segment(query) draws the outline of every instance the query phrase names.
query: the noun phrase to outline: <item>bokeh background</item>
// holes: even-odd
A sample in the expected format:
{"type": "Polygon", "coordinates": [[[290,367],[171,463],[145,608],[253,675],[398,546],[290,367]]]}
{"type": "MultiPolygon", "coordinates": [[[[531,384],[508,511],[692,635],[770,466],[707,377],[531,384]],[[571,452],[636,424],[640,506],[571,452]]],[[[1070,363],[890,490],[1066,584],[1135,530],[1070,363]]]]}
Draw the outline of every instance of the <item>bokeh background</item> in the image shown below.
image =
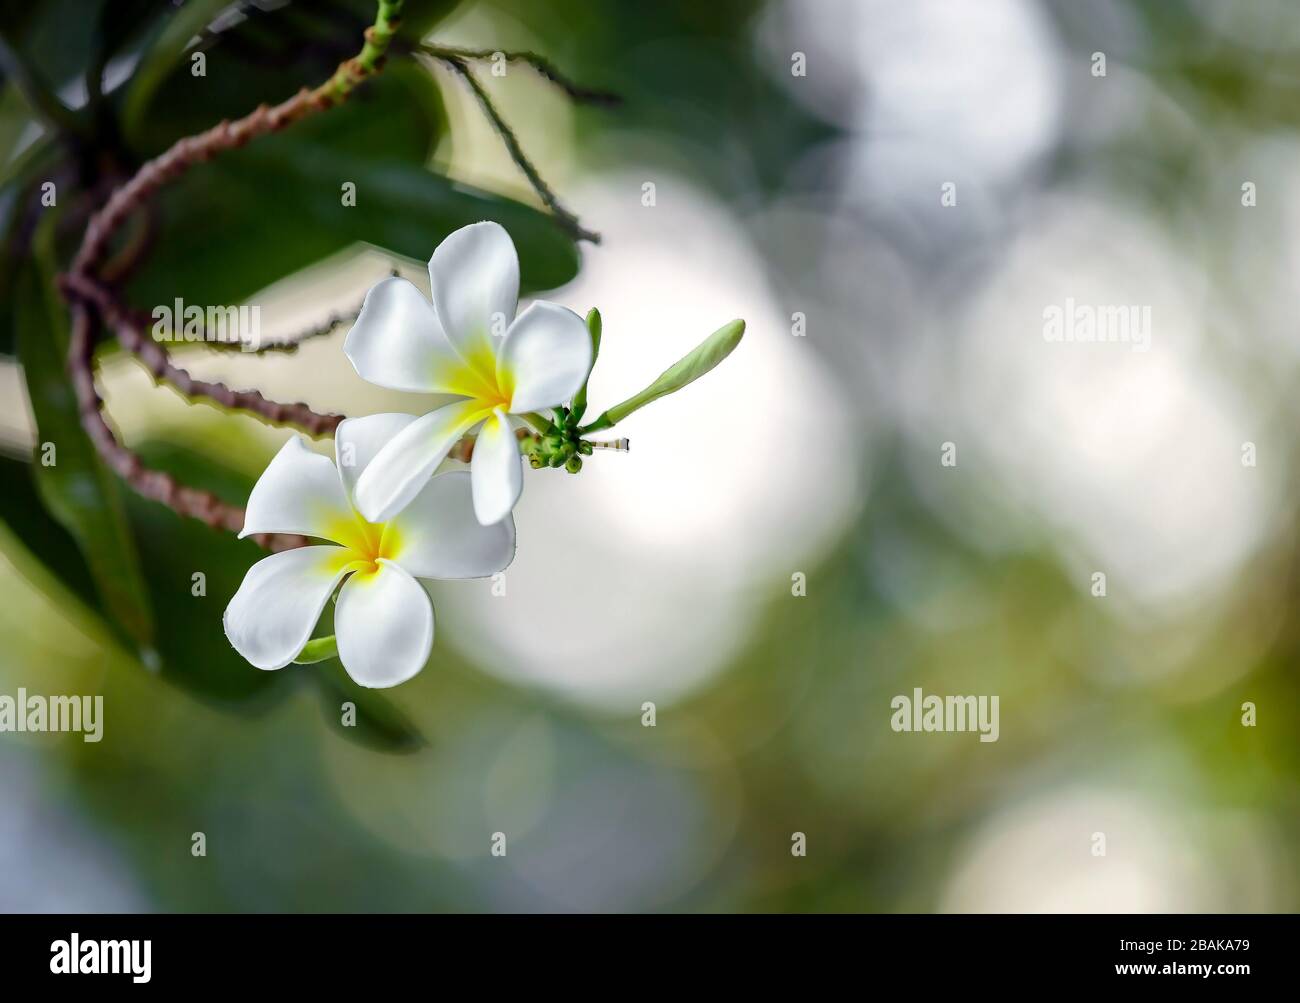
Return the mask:
{"type": "MultiPolygon", "coordinates": [[[[95,471],[59,378],[66,312],[49,284],[79,236],[75,213],[175,138],[324,79],[372,15],[367,3],[48,3],[4,14],[0,215],[4,231],[0,693],[103,693],[106,737],[0,734],[0,909],[31,910],[1291,911],[1299,905],[1300,768],[1296,401],[1300,241],[1300,13],[1287,0],[800,0],[632,3],[549,0],[409,3],[408,29],[447,44],[542,52],[580,83],[621,93],[619,109],[580,108],[522,66],[480,78],[559,197],[605,240],[576,248],[548,218],[463,85],[401,56],[347,106],[194,172],[159,202],[157,244],[125,289],[132,303],[257,303],[265,336],[289,335],[357,302],[392,267],[423,283],[424,260],[449,229],[477,218],[500,218],[518,241],[530,292],[605,317],[592,408],[622,400],[732,316],[749,322],[742,347],[712,375],[625,421],[633,452],[592,456],[580,476],[528,471],[505,597],[482,581],[438,584],[435,654],[420,677],[390,692],[358,692],[334,663],[258,673],[224,643],[219,615],[259,550],[140,499],[95,471]],[[1000,738],[892,732],[890,698],[913,691],[1000,696],[1000,738]],[[1151,306],[1151,350],[1045,342],[1043,308],[1065,302],[1151,306]],[[51,439],[73,470],[52,482],[31,459],[51,439]],[[34,183],[58,178],[60,213],[30,209],[34,183]],[[340,727],[341,701],[358,702],[359,727],[340,727]],[[358,183],[357,207],[338,206],[344,180],[358,183]],[[43,83],[67,115],[30,98],[43,83]],[[492,833],[507,833],[507,856],[489,854],[492,833]],[[195,50],[206,52],[207,77],[190,75],[195,50]]],[[[111,420],[149,461],[239,502],[288,431],[183,401],[106,344],[99,357],[111,420]]],[[[255,357],[191,346],[177,355],[194,372],[346,414],[425,409],[433,401],[364,384],[341,354],[346,325],[290,355],[255,357]]]]}

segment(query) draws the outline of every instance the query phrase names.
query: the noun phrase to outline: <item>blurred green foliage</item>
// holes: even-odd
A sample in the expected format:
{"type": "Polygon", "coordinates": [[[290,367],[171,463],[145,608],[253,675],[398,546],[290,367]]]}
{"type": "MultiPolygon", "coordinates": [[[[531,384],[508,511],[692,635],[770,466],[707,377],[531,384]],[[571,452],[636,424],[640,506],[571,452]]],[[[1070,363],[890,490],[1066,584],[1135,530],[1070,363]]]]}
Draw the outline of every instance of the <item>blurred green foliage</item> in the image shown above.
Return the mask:
{"type": "MultiPolygon", "coordinates": [[[[526,684],[503,685],[444,640],[457,629],[442,621],[431,667],[390,695],[360,691],[330,663],[264,674],[242,663],[221,637],[220,609],[260,550],[134,496],[100,467],[70,416],[56,339],[64,335],[49,272],[65,264],[79,227],[55,233],[52,266],[35,258],[35,182],[56,176],[69,214],[178,137],[317,81],[354,49],[369,2],[312,2],[260,11],[200,43],[223,87],[196,87],[186,61],[188,41],[222,4],[101,3],[54,1],[4,10],[0,32],[49,82],[71,80],[125,52],[140,55],[132,76],[79,115],[83,133],[71,139],[44,134],[0,172],[0,348],[23,362],[42,439],[53,433],[77,480],[53,506],[31,457],[0,458],[0,543],[27,583],[98,646],[90,656],[40,638],[6,656],[12,680],[75,678],[106,696],[115,723],[101,746],[64,742],[43,758],[56,784],[110,841],[153,908],[183,910],[595,908],[785,910],[934,909],[970,841],[997,812],[1080,787],[1125,791],[1189,831],[1168,856],[1199,848],[1214,867],[1213,901],[1226,908],[1300,902],[1293,849],[1300,839],[1300,751],[1292,710],[1299,704],[1300,592],[1293,503],[1265,548],[1229,583],[1215,621],[1116,622],[1070,580],[1043,527],[1021,512],[1023,548],[978,546],[980,530],[937,517],[993,495],[967,467],[927,481],[886,433],[874,444],[872,494],[823,564],[808,567],[809,599],[793,600],[781,575],[749,586],[754,625],[727,669],[644,729],[634,715],[581,711],[526,684]],[[991,747],[954,734],[919,743],[881,728],[891,694],[929,692],[1002,694],[1003,737],[991,747]],[[1184,651],[1197,630],[1205,638],[1172,679],[1132,671],[1150,652],[1184,651]],[[486,856],[482,836],[501,827],[532,838],[530,853],[505,863],[486,856]],[[144,602],[159,671],[140,665],[124,607],[144,602]],[[132,550],[141,573],[118,582],[96,573],[132,550]],[[196,828],[208,832],[212,856],[196,864],[187,843],[196,828]],[[1255,729],[1237,723],[1243,701],[1268,709],[1255,729]],[[791,866],[790,833],[807,832],[810,855],[791,866]],[[356,701],[360,728],[340,727],[340,702],[356,701]],[[190,595],[194,571],[207,575],[207,598],[190,595]]],[[[532,207],[451,183],[427,167],[448,126],[438,85],[397,59],[346,107],[197,169],[159,199],[157,249],[127,290],[133,302],[234,302],[357,241],[421,261],[444,232],[482,216],[502,221],[516,238],[528,288],[556,287],[576,275],[580,258],[562,232],[532,207]],[[337,193],[344,180],[358,183],[358,212],[340,209],[337,193]]],[[[793,102],[754,49],[761,2],[504,0],[469,7],[497,32],[479,44],[537,48],[577,81],[624,95],[619,114],[579,108],[572,112],[584,167],[670,168],[742,214],[778,194],[801,156],[838,131],[793,102]]],[[[1116,5],[1135,28],[1131,61],[1189,111],[1054,151],[1039,185],[1087,175],[1134,209],[1166,223],[1216,182],[1197,149],[1296,126],[1294,50],[1262,52],[1207,27],[1207,4],[1140,2],[1116,5]]],[[[162,431],[139,447],[145,461],[238,502],[251,478],[227,460],[257,449],[233,421],[217,445],[162,431]]],[[[1076,57],[1098,46],[1097,4],[1043,4],[1076,57]]],[[[7,72],[0,98],[0,149],[37,115],[7,72]]],[[[437,25],[452,4],[411,2],[409,38],[437,25]]],[[[775,457],[774,477],[798,478],[792,458],[775,457]]]]}

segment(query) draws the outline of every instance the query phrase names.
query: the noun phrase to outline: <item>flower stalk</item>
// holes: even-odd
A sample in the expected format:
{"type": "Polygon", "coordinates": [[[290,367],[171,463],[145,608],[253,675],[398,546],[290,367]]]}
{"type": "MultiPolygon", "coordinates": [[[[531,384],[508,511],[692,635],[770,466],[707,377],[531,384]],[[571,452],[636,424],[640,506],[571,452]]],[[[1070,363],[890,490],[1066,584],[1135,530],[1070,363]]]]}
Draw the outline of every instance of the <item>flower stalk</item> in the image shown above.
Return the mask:
{"type": "Polygon", "coordinates": [[[657,399],[680,390],[715,368],[740,344],[745,328],[744,320],[733,320],[717,330],[691,352],[663,373],[646,389],[601,414],[596,420],[577,430],[581,436],[610,428],[629,415],[657,399]]]}
{"type": "Polygon", "coordinates": [[[338,648],[336,634],[323,637],[310,640],[293,660],[293,664],[315,664],[338,656],[338,648]]]}

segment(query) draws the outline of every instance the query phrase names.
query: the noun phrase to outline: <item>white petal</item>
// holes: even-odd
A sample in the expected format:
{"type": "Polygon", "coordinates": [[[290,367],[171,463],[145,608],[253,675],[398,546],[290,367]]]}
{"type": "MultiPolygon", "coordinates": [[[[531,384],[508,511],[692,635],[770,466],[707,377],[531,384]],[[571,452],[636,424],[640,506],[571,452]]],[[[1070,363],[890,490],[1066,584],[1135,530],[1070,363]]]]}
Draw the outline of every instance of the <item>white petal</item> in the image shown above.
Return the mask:
{"type": "Polygon", "coordinates": [[[369,382],[392,389],[419,392],[444,392],[469,395],[481,393],[482,381],[476,378],[449,341],[431,303],[413,284],[404,279],[393,277],[377,283],[367,294],[360,314],[344,341],[344,351],[359,375],[369,382]]]}
{"type": "Polygon", "coordinates": [[[481,525],[474,513],[470,472],[457,470],[435,475],[416,497],[387,527],[384,542],[385,551],[392,560],[416,578],[455,579],[485,577],[507,568],[515,554],[515,526],[513,518],[508,516],[492,525],[481,525]]]}
{"type": "Polygon", "coordinates": [[[239,537],[262,533],[298,534],[331,540],[345,546],[356,546],[361,530],[334,466],[329,459],[308,449],[301,437],[296,435],[288,440],[264,471],[252,490],[245,513],[245,521],[239,537]]]}
{"type": "Polygon", "coordinates": [[[426,591],[405,571],[388,561],[381,561],[376,571],[355,573],[342,587],[335,611],[335,625],[339,657],[349,676],[360,685],[374,688],[394,686],[411,678],[421,670],[429,658],[434,632],[433,609],[426,591]]]}
{"type": "Polygon", "coordinates": [[[350,500],[354,498],[356,483],[362,472],[386,444],[417,418],[412,415],[397,413],[381,413],[358,418],[347,419],[337,427],[335,435],[336,463],[346,495],[350,500]]]}
{"type": "Polygon", "coordinates": [[[387,522],[407,505],[420,491],[456,441],[471,427],[488,414],[481,403],[472,400],[449,404],[410,423],[387,444],[362,471],[355,488],[356,505],[363,517],[371,523],[387,522]]]}
{"type": "Polygon", "coordinates": [[[331,546],[310,546],[274,554],[253,565],[223,614],[223,625],[229,641],[242,656],[260,669],[278,669],[292,661],[307,642],[326,602],[353,558],[344,548],[331,546]]]}
{"type": "Polygon", "coordinates": [[[434,306],[450,341],[465,360],[485,378],[494,378],[496,348],[515,315],[519,288],[519,265],[516,250],[507,232],[495,222],[480,222],[457,230],[444,239],[430,259],[429,269],[434,306]]]}
{"type": "Polygon", "coordinates": [[[506,335],[497,360],[497,382],[503,392],[510,396],[510,412],[521,413],[552,407],[569,400],[585,381],[592,364],[592,349],[590,335],[583,320],[568,308],[545,302],[535,302],[514,321],[506,335]]]}
{"type": "Polygon", "coordinates": [[[477,435],[471,460],[472,489],[474,510],[478,521],[485,526],[497,523],[510,514],[522,491],[522,462],[517,440],[502,409],[498,408],[485,422],[477,435]]]}

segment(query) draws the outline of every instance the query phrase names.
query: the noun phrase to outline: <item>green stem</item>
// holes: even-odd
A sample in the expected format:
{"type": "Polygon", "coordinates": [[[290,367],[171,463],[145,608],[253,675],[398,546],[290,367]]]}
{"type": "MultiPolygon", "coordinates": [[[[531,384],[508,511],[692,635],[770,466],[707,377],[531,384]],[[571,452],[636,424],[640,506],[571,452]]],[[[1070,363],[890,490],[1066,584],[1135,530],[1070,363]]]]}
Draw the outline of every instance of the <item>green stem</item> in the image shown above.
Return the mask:
{"type": "Polygon", "coordinates": [[[546,434],[552,431],[554,426],[552,422],[539,414],[530,412],[519,416],[529,423],[541,434],[546,434]]]}
{"type": "Polygon", "coordinates": [[[388,48],[400,25],[400,17],[404,0],[379,0],[375,23],[365,31],[365,45],[357,56],[341,65],[332,77],[317,89],[317,94],[333,102],[343,101],[360,82],[376,73],[382,68],[388,48]]]}
{"type": "Polygon", "coordinates": [[[598,432],[612,427],[615,423],[609,418],[608,411],[600,415],[596,420],[589,424],[578,429],[578,435],[585,436],[594,432],[598,432]]]}
{"type": "Polygon", "coordinates": [[[308,641],[300,653],[293,660],[295,664],[311,664],[337,657],[338,652],[335,634],[308,641]]]}

